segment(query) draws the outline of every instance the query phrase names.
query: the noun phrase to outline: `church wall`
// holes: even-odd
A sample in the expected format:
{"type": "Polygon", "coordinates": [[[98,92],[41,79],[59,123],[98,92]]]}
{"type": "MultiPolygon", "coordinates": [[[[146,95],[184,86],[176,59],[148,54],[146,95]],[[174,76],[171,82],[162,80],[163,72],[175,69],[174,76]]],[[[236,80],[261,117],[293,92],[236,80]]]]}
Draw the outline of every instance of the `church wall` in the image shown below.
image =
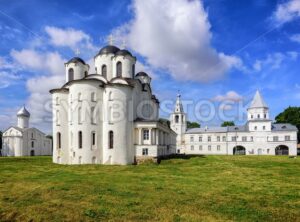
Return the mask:
{"type": "Polygon", "coordinates": [[[126,55],[128,56],[124,56],[121,55],[113,57],[112,62],[112,72],[113,78],[117,77],[117,63],[120,62],[122,63],[122,77],[129,78],[133,78],[133,72],[132,67],[134,63],[135,65],[135,60],[133,57],[126,55]]]}
{"type": "Polygon", "coordinates": [[[107,75],[106,79],[109,81],[113,78],[113,74],[112,76],[113,71],[112,62],[113,54],[102,54],[104,55],[99,55],[96,57],[95,58],[95,63],[96,73],[102,75],[102,66],[105,65],[106,65],[107,69],[107,75]]]}
{"type": "Polygon", "coordinates": [[[69,110],[68,101],[68,93],[66,92],[55,92],[52,94],[53,110],[53,162],[56,163],[63,163],[67,164],[69,161],[68,155],[65,154],[69,152],[68,145],[68,120],[69,122],[68,115],[68,108],[69,110]],[[58,137],[58,133],[60,133],[61,137],[61,146],[59,149],[58,137]]]}
{"type": "Polygon", "coordinates": [[[103,141],[102,137],[103,131],[103,108],[105,108],[105,104],[103,104],[103,97],[104,89],[99,87],[99,82],[91,83],[87,83],[74,84],[70,88],[70,93],[73,99],[72,105],[72,109],[69,109],[69,115],[70,123],[68,135],[70,152],[65,155],[69,155],[69,163],[76,164],[82,164],[101,163],[103,154],[102,151],[102,147],[103,141]],[[79,134],[80,130],[82,134],[82,148],[80,148],[79,143],[79,134]],[[92,135],[93,131],[95,134],[95,145],[92,145],[92,135]],[[78,94],[81,93],[81,97],[79,100],[78,94]],[[94,118],[92,112],[92,107],[94,110],[94,118]],[[78,112],[81,108],[81,114],[78,112]]]}
{"type": "Polygon", "coordinates": [[[65,64],[66,72],[66,82],[70,81],[69,80],[69,69],[73,68],[74,72],[74,80],[80,79],[84,78],[85,74],[85,72],[86,72],[90,71],[87,69],[89,69],[88,65],[85,65],[81,63],[77,62],[78,63],[67,63],[65,64]]]}

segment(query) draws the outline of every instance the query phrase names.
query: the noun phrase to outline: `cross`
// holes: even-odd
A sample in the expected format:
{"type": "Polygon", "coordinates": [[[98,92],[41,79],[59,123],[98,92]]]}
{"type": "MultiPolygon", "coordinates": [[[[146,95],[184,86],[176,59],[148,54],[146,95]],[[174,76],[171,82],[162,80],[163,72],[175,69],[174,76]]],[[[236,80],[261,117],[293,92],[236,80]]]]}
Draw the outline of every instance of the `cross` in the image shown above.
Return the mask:
{"type": "Polygon", "coordinates": [[[177,97],[181,97],[180,92],[180,90],[177,90],[177,97]]]}
{"type": "Polygon", "coordinates": [[[122,44],[122,48],[125,49],[126,47],[126,41],[127,40],[123,39],[122,44]]]}
{"type": "Polygon", "coordinates": [[[77,48],[75,52],[75,55],[78,56],[80,55],[80,50],[77,48]]]}
{"type": "Polygon", "coordinates": [[[108,41],[109,45],[113,45],[113,41],[114,39],[112,34],[110,34],[108,38],[108,41]]]}

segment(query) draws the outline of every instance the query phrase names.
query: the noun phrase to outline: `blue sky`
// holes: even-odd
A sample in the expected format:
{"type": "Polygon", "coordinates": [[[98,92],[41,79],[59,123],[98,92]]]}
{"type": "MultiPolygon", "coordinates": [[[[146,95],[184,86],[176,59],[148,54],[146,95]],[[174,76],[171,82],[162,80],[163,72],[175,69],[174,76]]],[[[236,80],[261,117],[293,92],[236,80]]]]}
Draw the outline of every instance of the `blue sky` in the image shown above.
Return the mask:
{"type": "MultiPolygon", "coordinates": [[[[237,104],[243,104],[243,111],[258,88],[270,107],[272,118],[289,106],[298,106],[300,97],[299,57],[300,39],[300,1],[292,0],[285,1],[265,0],[242,1],[232,0],[206,0],[202,1],[172,0],[159,1],[155,0],[144,1],[140,0],[129,1],[125,0],[101,1],[64,1],[41,1],[33,0],[21,1],[1,0],[0,5],[0,31],[1,35],[0,54],[0,130],[15,123],[15,113],[22,104],[26,104],[32,114],[32,125],[39,127],[46,132],[51,132],[50,120],[49,89],[59,87],[64,80],[64,62],[74,56],[75,49],[80,49],[82,58],[89,62],[99,49],[107,43],[107,36],[113,33],[116,45],[121,46],[123,40],[126,40],[126,45],[139,59],[139,70],[145,69],[153,78],[152,86],[163,107],[170,101],[174,101],[179,89],[183,100],[193,104],[186,109],[189,119],[197,121],[204,125],[219,125],[222,121],[218,115],[208,121],[197,118],[198,111],[194,112],[194,104],[204,100],[212,101],[217,111],[221,110],[231,115],[231,119],[239,123],[246,122],[237,104]]],[[[166,110],[161,110],[161,116],[168,117],[166,110]]],[[[200,108],[205,113],[206,106],[200,108]]]]}

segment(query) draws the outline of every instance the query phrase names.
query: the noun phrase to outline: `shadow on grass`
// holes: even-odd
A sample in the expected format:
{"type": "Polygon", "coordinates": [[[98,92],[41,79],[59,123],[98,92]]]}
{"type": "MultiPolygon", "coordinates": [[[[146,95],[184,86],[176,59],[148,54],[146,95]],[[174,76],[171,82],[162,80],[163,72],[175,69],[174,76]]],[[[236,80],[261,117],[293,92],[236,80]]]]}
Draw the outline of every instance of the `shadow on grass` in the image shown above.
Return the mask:
{"type": "Polygon", "coordinates": [[[199,159],[199,157],[202,158],[206,158],[206,156],[204,155],[200,155],[190,154],[186,155],[188,154],[171,154],[173,155],[159,157],[157,160],[158,165],[162,160],[178,159],[188,160],[192,158],[198,157],[199,159]]]}

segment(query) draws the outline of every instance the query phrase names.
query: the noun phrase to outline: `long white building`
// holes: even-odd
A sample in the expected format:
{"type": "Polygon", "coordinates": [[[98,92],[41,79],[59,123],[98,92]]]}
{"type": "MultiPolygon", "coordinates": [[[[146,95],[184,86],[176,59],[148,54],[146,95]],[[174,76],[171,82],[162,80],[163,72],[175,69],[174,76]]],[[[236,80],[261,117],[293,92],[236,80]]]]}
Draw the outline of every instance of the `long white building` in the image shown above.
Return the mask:
{"type": "Polygon", "coordinates": [[[52,155],[52,139],[47,138],[45,134],[36,128],[30,128],[29,126],[30,114],[24,106],[17,112],[17,118],[18,122],[17,126],[12,126],[3,132],[2,140],[3,140],[2,147],[2,151],[0,148],[0,156],[35,156],[48,155],[52,155]]]}
{"type": "Polygon", "coordinates": [[[61,87],[50,91],[53,99],[53,141],[54,145],[53,154],[53,162],[61,164],[130,164],[141,160],[168,155],[176,152],[176,133],[169,127],[167,123],[159,119],[159,102],[152,92],[150,76],[143,72],[135,73],[136,58],[128,51],[109,44],[101,49],[94,58],[95,70],[89,70],[89,65],[80,58],[76,57],[65,63],[66,77],[66,83],[61,87]]]}
{"type": "Polygon", "coordinates": [[[210,127],[186,129],[186,114],[185,114],[181,103],[180,96],[177,97],[174,113],[170,116],[171,127],[177,134],[177,153],[212,155],[297,155],[297,128],[290,124],[274,124],[269,116],[269,109],[259,92],[257,91],[250,106],[247,111],[247,124],[240,126],[218,127],[210,127]]]}

